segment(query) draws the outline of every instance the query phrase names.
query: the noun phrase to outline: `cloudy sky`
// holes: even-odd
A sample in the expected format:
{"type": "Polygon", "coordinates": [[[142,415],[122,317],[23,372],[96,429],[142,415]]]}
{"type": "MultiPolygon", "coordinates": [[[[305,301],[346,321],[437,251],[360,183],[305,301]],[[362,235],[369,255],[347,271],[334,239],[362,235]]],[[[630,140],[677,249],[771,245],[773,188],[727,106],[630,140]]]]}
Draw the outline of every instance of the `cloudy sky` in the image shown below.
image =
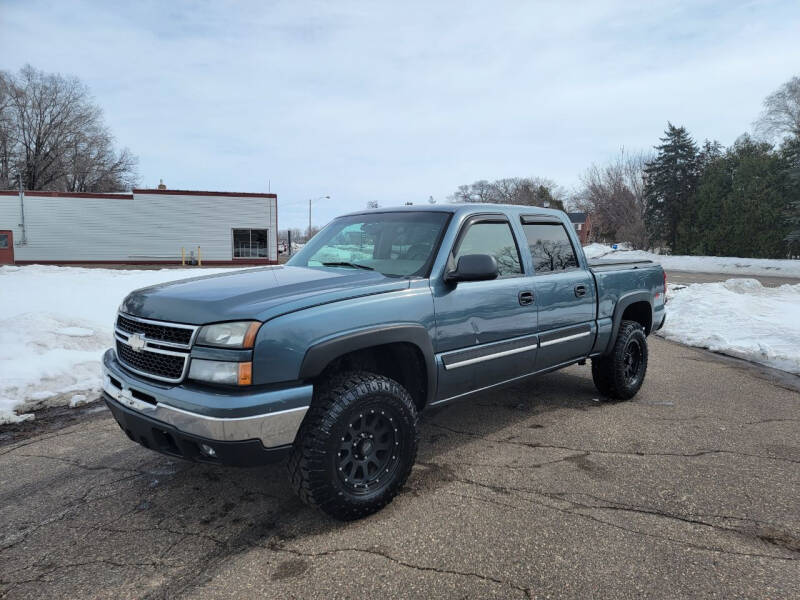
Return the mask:
{"type": "Polygon", "coordinates": [[[714,138],[728,145],[751,126],[765,96],[800,70],[800,5],[794,0],[783,2],[629,2],[340,2],[95,2],[0,0],[0,69],[15,70],[27,63],[45,71],[76,75],[89,85],[119,142],[139,156],[140,183],[154,187],[162,176],[170,188],[275,192],[279,195],[280,228],[307,224],[307,199],[331,195],[315,203],[314,222],[319,225],[344,210],[360,209],[371,199],[385,205],[445,199],[461,183],[512,176],[546,176],[569,188],[578,184],[580,175],[592,162],[602,163],[621,149],[646,149],[656,143],[668,120],[688,127],[696,139],[714,138]]]}

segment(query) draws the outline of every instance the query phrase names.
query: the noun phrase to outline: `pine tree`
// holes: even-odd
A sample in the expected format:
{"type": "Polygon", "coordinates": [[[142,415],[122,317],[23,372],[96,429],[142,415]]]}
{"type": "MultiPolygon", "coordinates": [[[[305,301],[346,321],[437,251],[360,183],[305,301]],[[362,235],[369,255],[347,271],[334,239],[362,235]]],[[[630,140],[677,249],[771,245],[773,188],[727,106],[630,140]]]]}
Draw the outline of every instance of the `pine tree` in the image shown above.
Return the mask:
{"type": "Polygon", "coordinates": [[[785,255],[785,237],[788,231],[786,220],[787,207],[792,197],[788,182],[787,162],[782,154],[774,151],[770,144],[756,141],[745,135],[724,153],[708,161],[700,178],[691,211],[693,222],[689,244],[689,253],[726,256],[777,258],[785,255]]]}
{"type": "Polygon", "coordinates": [[[684,127],[676,127],[668,123],[661,145],[656,146],[657,156],[645,166],[645,198],[646,206],[645,215],[648,234],[651,244],[666,244],[673,253],[686,252],[686,240],[680,240],[679,229],[682,217],[686,215],[696,188],[698,177],[698,147],[684,127]]]}
{"type": "Polygon", "coordinates": [[[786,170],[788,194],[791,199],[786,211],[785,220],[790,230],[785,239],[791,255],[797,255],[800,251],[800,136],[788,140],[784,145],[781,153],[786,164],[786,170]]]}

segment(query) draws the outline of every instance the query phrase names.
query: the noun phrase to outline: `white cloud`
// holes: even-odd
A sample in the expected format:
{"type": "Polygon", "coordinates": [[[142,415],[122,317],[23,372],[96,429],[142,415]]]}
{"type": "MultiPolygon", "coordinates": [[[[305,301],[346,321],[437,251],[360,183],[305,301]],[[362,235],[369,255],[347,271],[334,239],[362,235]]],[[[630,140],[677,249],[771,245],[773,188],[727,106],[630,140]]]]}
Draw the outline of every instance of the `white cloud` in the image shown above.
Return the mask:
{"type": "Polygon", "coordinates": [[[27,62],[43,70],[75,74],[90,85],[120,142],[139,155],[143,183],[154,185],[161,176],[170,187],[263,191],[269,181],[279,195],[281,226],[305,224],[308,198],[328,194],[334,199],[317,203],[315,223],[346,210],[358,209],[374,198],[383,204],[422,201],[430,195],[442,200],[459,184],[482,178],[543,174],[569,187],[592,161],[603,161],[622,146],[633,150],[653,146],[668,120],[686,125],[697,138],[711,137],[729,145],[757,117],[763,97],[798,71],[800,48],[796,41],[800,15],[796,2],[523,3],[406,2],[387,5],[309,2],[106,3],[15,1],[0,7],[2,67],[15,69],[27,62]]]}

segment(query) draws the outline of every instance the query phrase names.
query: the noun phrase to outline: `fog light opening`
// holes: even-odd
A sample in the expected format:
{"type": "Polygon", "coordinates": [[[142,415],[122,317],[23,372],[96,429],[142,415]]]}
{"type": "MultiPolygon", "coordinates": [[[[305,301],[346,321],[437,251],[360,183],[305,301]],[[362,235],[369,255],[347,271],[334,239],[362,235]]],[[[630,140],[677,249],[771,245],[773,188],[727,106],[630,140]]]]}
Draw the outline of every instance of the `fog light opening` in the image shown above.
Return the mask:
{"type": "Polygon", "coordinates": [[[213,458],[216,458],[216,452],[214,448],[205,443],[201,443],[200,448],[201,452],[206,456],[213,458]]]}

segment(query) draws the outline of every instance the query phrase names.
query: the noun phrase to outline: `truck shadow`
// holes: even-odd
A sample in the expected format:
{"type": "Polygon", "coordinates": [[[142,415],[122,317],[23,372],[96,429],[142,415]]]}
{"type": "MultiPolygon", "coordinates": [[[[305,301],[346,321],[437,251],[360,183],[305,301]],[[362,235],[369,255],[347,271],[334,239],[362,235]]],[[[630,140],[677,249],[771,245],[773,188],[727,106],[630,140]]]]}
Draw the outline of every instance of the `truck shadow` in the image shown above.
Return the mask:
{"type": "MultiPolygon", "coordinates": [[[[439,457],[469,443],[482,440],[491,444],[509,434],[511,428],[533,430],[544,428],[544,415],[559,410],[590,410],[601,408],[597,393],[585,370],[570,369],[553,373],[500,389],[487,392],[441,407],[434,407],[424,412],[421,418],[420,437],[417,464],[401,494],[421,496],[447,483],[451,477],[439,457]]],[[[180,512],[185,519],[194,512],[192,506],[203,506],[193,526],[203,527],[222,535],[233,534],[226,544],[235,546],[239,528],[244,526],[249,540],[267,544],[307,535],[315,535],[347,525],[335,521],[301,503],[296,497],[287,480],[285,463],[247,469],[234,469],[202,464],[190,465],[165,484],[170,495],[187,497],[188,505],[180,512]]],[[[174,498],[169,501],[173,505],[181,500],[174,498]]]]}

